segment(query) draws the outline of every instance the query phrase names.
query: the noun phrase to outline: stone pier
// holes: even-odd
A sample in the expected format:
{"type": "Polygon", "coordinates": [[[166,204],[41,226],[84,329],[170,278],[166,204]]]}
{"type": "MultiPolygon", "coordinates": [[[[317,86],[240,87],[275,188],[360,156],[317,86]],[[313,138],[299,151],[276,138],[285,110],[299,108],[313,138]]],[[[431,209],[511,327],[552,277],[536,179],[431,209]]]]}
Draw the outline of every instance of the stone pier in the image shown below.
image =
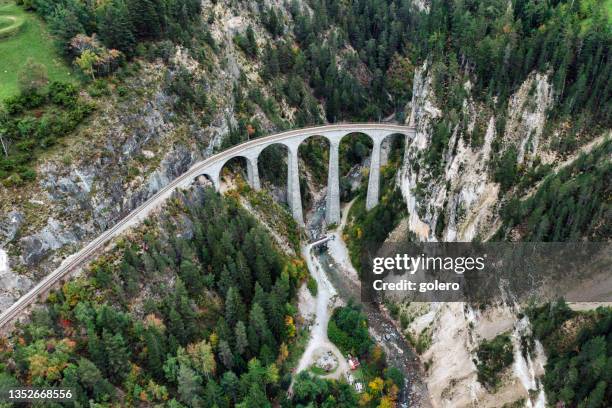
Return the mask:
{"type": "Polygon", "coordinates": [[[298,146],[288,146],[288,163],[287,184],[288,182],[287,191],[287,200],[293,216],[297,223],[304,226],[299,177],[299,167],[298,146]]]}
{"type": "Polygon", "coordinates": [[[370,167],[366,200],[366,209],[369,210],[378,205],[380,181],[380,151],[383,138],[373,138],[373,145],[372,154],[370,162],[370,167]]]}
{"type": "Polygon", "coordinates": [[[327,193],[326,220],[327,224],[339,223],[341,219],[340,206],[340,193],[339,189],[340,185],[339,176],[339,148],[341,137],[336,136],[335,138],[330,138],[329,162],[328,167],[328,182],[327,193]]]}

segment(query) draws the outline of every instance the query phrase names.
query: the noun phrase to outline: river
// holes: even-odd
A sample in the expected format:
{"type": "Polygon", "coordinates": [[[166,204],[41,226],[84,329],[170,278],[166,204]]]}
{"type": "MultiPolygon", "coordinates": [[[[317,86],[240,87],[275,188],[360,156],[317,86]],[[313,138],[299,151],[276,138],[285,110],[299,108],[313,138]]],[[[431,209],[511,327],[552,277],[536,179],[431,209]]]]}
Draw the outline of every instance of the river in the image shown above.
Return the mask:
{"type": "MultiPolygon", "coordinates": [[[[360,285],[355,272],[350,263],[346,247],[342,241],[341,231],[346,221],[346,215],[336,233],[332,233],[335,241],[328,246],[333,247],[333,251],[326,247],[311,250],[312,254],[322,268],[328,285],[330,282],[338,296],[346,303],[350,298],[355,303],[361,305],[368,318],[370,332],[376,343],[381,345],[385,352],[388,366],[398,367],[406,379],[398,397],[398,407],[431,407],[428,396],[427,388],[423,381],[423,368],[413,349],[406,341],[385,309],[376,304],[361,302],[360,285]]],[[[313,209],[306,216],[307,230],[311,239],[319,238],[324,232],[325,195],[314,202],[313,209]]],[[[343,209],[344,215],[349,210],[350,204],[343,209]]],[[[321,271],[314,271],[317,276],[321,271]]]]}

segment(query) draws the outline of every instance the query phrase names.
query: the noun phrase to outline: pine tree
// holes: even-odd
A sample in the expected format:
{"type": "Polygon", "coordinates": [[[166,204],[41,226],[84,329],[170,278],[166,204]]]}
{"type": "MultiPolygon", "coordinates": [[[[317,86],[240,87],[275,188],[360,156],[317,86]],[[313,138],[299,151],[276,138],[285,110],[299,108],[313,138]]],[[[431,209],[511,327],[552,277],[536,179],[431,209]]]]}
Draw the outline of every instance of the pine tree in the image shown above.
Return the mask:
{"type": "Polygon", "coordinates": [[[262,345],[270,342],[272,336],[266,318],[264,310],[259,303],[254,303],[250,312],[248,334],[249,346],[251,350],[257,353],[262,345]]]}
{"type": "Polygon", "coordinates": [[[273,291],[268,297],[267,308],[267,318],[275,338],[280,339],[284,332],[284,328],[285,324],[284,320],[285,312],[284,302],[280,301],[278,294],[273,291]]]}
{"type": "Polygon", "coordinates": [[[214,381],[208,381],[205,388],[203,401],[205,407],[220,407],[225,406],[226,402],[224,398],[223,391],[219,385],[214,381]]]}
{"type": "Polygon", "coordinates": [[[182,318],[173,306],[168,313],[168,330],[170,334],[171,334],[183,345],[186,341],[186,333],[184,325],[182,318]]]}
{"type": "Polygon", "coordinates": [[[220,359],[224,366],[228,369],[232,369],[234,357],[231,349],[228,342],[225,340],[221,340],[219,344],[219,355],[220,359]]]}
{"type": "Polygon", "coordinates": [[[109,48],[117,49],[125,53],[128,57],[132,55],[136,42],[133,33],[134,29],[132,23],[129,18],[127,6],[122,0],[115,0],[105,4],[97,10],[97,19],[98,33],[105,45],[109,48]]]}
{"type": "Polygon", "coordinates": [[[113,336],[106,330],[103,331],[102,340],[104,345],[105,353],[107,360],[107,372],[109,377],[116,380],[116,384],[120,384],[129,372],[131,367],[129,358],[130,354],[125,341],[121,334],[117,333],[113,336]]]}
{"type": "Polygon", "coordinates": [[[240,397],[240,391],[239,386],[240,388],[239,380],[235,373],[231,371],[226,371],[223,375],[221,381],[221,386],[225,394],[230,398],[231,402],[235,403],[240,397]]]}
{"type": "Polygon", "coordinates": [[[252,296],[252,304],[258,303],[260,305],[265,305],[268,297],[261,285],[257,282],[256,281],[254,293],[252,296]]]}
{"type": "Polygon", "coordinates": [[[178,382],[178,390],[179,398],[182,402],[191,406],[200,406],[201,397],[203,390],[201,377],[193,370],[189,366],[181,364],[179,370],[177,384],[178,382]]]}
{"type": "Polygon", "coordinates": [[[71,54],[70,40],[78,34],[85,33],[85,29],[74,11],[59,3],[47,19],[51,33],[57,38],[60,44],[60,47],[66,55],[71,54]]]}
{"type": "Polygon", "coordinates": [[[236,281],[232,277],[226,264],[224,266],[217,283],[217,285],[219,292],[222,297],[226,297],[229,289],[234,283],[236,281]]]}
{"type": "Polygon", "coordinates": [[[216,363],[211,344],[207,340],[203,340],[197,343],[191,344],[187,347],[187,352],[191,359],[194,368],[200,373],[209,378],[216,372],[216,363]]]}
{"type": "Polygon", "coordinates": [[[188,290],[191,295],[195,297],[199,295],[202,291],[204,286],[198,268],[188,259],[183,259],[180,264],[179,271],[179,275],[184,282],[189,282],[188,290]]]}
{"type": "Polygon", "coordinates": [[[222,315],[217,321],[214,332],[217,334],[218,338],[227,340],[231,345],[233,342],[234,337],[233,332],[222,315]]]}
{"type": "Polygon", "coordinates": [[[250,24],[247,28],[246,33],[246,38],[248,47],[247,54],[252,57],[256,57],[258,53],[258,49],[254,31],[251,25],[250,24]]]}
{"type": "Polygon", "coordinates": [[[107,361],[105,353],[103,344],[94,330],[90,328],[88,331],[87,340],[87,345],[90,358],[99,369],[106,371],[107,367],[107,361]]]}
{"type": "Polygon", "coordinates": [[[238,283],[243,300],[251,296],[253,289],[253,284],[251,272],[248,266],[247,261],[243,255],[242,251],[238,251],[236,257],[237,273],[239,277],[238,283]]]}
{"type": "Polygon", "coordinates": [[[265,391],[261,385],[254,383],[250,387],[248,395],[241,403],[236,405],[237,408],[257,407],[266,408],[272,407],[266,395],[265,391]]]}
{"type": "Polygon", "coordinates": [[[232,286],[228,291],[226,300],[225,305],[225,316],[226,320],[230,326],[234,326],[239,320],[244,320],[246,312],[241,297],[236,288],[232,286]]]}
{"type": "Polygon", "coordinates": [[[154,39],[160,37],[162,30],[162,16],[159,15],[156,5],[157,1],[153,0],[130,0],[128,3],[129,16],[135,31],[136,37],[146,39],[154,39]]]}
{"type": "Polygon", "coordinates": [[[156,379],[160,380],[164,378],[164,359],[165,353],[161,334],[155,328],[148,328],[144,335],[145,342],[147,349],[147,367],[156,379]]]}
{"type": "Polygon", "coordinates": [[[247,332],[245,324],[241,320],[236,324],[235,331],[235,349],[240,355],[244,354],[248,346],[248,341],[247,332]]]}

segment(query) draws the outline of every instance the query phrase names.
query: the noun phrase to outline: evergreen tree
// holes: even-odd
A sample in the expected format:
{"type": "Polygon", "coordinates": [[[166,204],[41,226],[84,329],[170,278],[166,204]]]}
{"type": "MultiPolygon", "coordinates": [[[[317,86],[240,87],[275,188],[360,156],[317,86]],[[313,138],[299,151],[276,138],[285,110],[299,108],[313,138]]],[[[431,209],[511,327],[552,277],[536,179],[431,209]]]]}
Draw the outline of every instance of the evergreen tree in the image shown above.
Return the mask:
{"type": "Polygon", "coordinates": [[[249,392],[246,398],[240,403],[235,406],[238,408],[258,407],[267,408],[271,408],[271,405],[266,396],[265,391],[259,384],[253,383],[250,387],[249,392]]]}
{"type": "Polygon", "coordinates": [[[200,406],[201,396],[203,392],[202,381],[201,377],[196,374],[196,372],[186,365],[181,364],[179,370],[177,384],[178,382],[178,392],[179,398],[182,402],[191,406],[200,406]]]}
{"type": "Polygon", "coordinates": [[[106,330],[103,331],[102,340],[104,345],[105,355],[107,359],[107,372],[110,378],[116,379],[116,383],[120,384],[128,373],[129,373],[131,366],[129,358],[130,354],[128,350],[127,345],[123,337],[118,333],[112,335],[106,330]]]}
{"type": "Polygon", "coordinates": [[[263,344],[268,344],[271,340],[272,335],[268,327],[268,323],[266,319],[264,310],[259,303],[254,303],[252,306],[249,318],[248,339],[250,349],[257,354],[263,344]]]}
{"type": "Polygon", "coordinates": [[[104,346],[100,339],[93,329],[89,328],[88,333],[87,339],[88,339],[87,345],[90,358],[95,363],[97,367],[103,371],[106,371],[107,367],[107,359],[105,353],[104,346]]]}
{"type": "Polygon", "coordinates": [[[235,373],[231,371],[226,371],[223,375],[221,381],[221,386],[224,392],[230,399],[232,403],[236,403],[240,397],[240,391],[239,386],[240,388],[239,380],[235,373]]]}
{"type": "Polygon", "coordinates": [[[223,391],[220,386],[216,382],[211,380],[206,383],[203,400],[204,406],[209,407],[219,407],[228,406],[225,397],[224,399],[223,391]]]}
{"type": "Polygon", "coordinates": [[[253,288],[253,284],[251,272],[242,251],[238,251],[236,257],[237,273],[239,277],[238,283],[243,300],[247,298],[252,294],[253,288]]]}
{"type": "Polygon", "coordinates": [[[144,39],[156,39],[162,34],[162,18],[164,17],[159,14],[159,8],[158,0],[130,0],[128,3],[129,16],[135,31],[135,35],[139,38],[144,39]]]}
{"type": "Polygon", "coordinates": [[[188,259],[183,259],[180,264],[179,273],[181,280],[185,282],[189,282],[187,289],[192,296],[197,296],[201,294],[204,287],[200,272],[196,266],[188,259]]]}
{"type": "Polygon", "coordinates": [[[245,320],[245,308],[240,295],[237,289],[233,286],[228,289],[225,305],[225,318],[230,326],[234,326],[237,322],[241,320],[245,320]]]}
{"type": "Polygon", "coordinates": [[[114,0],[105,4],[97,9],[97,19],[98,33],[105,45],[109,48],[117,49],[123,52],[126,56],[130,57],[134,50],[136,42],[133,33],[134,29],[130,20],[128,10],[123,0],[114,0]]]}
{"type": "Polygon", "coordinates": [[[48,22],[50,31],[58,40],[60,48],[67,56],[72,52],[70,44],[70,40],[78,34],[85,32],[85,29],[74,11],[59,3],[47,20],[48,22]]]}
{"type": "Polygon", "coordinates": [[[225,340],[221,340],[218,347],[219,351],[219,357],[221,361],[226,368],[231,370],[233,366],[233,362],[234,358],[233,354],[228,342],[225,340]]]}
{"type": "Polygon", "coordinates": [[[246,33],[246,37],[248,42],[249,48],[249,52],[252,57],[256,56],[258,52],[257,42],[256,41],[254,31],[251,25],[250,24],[247,28],[246,33]]]}
{"type": "Polygon", "coordinates": [[[247,334],[246,326],[241,320],[236,324],[235,331],[235,349],[240,355],[244,354],[249,344],[247,334]]]}
{"type": "Polygon", "coordinates": [[[149,328],[144,332],[144,338],[147,349],[147,366],[148,368],[155,378],[159,380],[164,378],[164,360],[165,352],[162,340],[163,338],[157,329],[149,328]]]}

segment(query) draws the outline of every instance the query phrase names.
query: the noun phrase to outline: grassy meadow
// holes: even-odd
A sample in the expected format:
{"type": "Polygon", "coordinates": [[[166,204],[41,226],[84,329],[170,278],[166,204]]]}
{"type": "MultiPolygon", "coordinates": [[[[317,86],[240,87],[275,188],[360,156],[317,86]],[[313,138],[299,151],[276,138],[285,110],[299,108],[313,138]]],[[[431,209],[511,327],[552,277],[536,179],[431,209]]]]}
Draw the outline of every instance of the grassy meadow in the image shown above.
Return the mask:
{"type": "Polygon", "coordinates": [[[49,80],[71,81],[72,74],[70,69],[62,59],[45,29],[44,24],[35,14],[26,12],[14,3],[0,0],[0,100],[18,93],[17,77],[20,71],[30,57],[47,67],[49,80]]]}

